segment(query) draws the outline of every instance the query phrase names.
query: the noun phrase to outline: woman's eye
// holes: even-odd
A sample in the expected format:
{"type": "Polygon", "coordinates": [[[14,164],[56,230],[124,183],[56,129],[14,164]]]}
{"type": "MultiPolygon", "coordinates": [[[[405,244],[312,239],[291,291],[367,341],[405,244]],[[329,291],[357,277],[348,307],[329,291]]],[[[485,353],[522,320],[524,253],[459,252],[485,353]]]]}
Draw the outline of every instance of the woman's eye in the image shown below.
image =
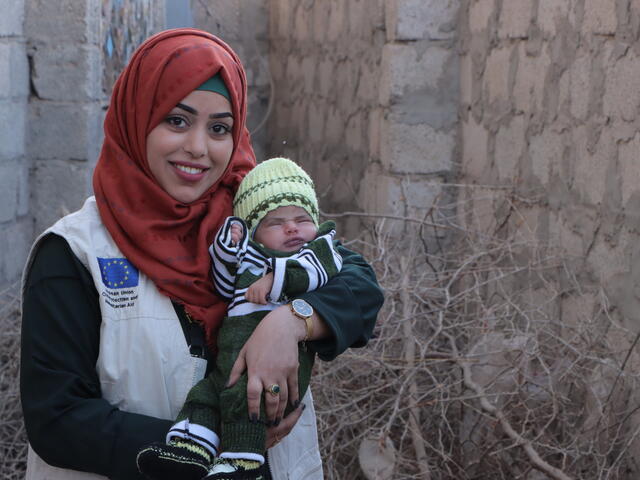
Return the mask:
{"type": "Polygon", "coordinates": [[[186,121],[185,119],[179,116],[170,116],[165,119],[166,123],[173,127],[178,128],[183,128],[187,126],[186,121]]]}
{"type": "Polygon", "coordinates": [[[231,132],[231,128],[228,125],[220,123],[221,124],[215,124],[210,127],[210,128],[214,135],[223,135],[231,132]]]}

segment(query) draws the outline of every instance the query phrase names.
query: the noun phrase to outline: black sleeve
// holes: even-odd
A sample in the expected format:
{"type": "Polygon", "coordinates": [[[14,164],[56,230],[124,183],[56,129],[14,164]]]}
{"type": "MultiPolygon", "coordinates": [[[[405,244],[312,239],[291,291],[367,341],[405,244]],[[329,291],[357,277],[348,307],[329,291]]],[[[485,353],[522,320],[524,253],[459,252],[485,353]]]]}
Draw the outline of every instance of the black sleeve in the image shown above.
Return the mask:
{"type": "Polygon", "coordinates": [[[23,411],[29,441],[34,450],[48,463],[56,467],[92,472],[115,479],[140,479],[135,462],[136,453],[143,444],[163,440],[171,422],[147,416],[120,411],[101,397],[100,385],[95,366],[98,359],[101,318],[97,293],[90,274],[73,254],[67,242],[59,236],[51,235],[41,241],[27,277],[23,307],[20,386],[23,411]]]}
{"type": "Polygon", "coordinates": [[[360,255],[339,245],[338,251],[343,258],[342,270],[320,289],[299,296],[310,303],[322,318],[334,335],[324,340],[309,342],[309,346],[324,360],[331,360],[350,347],[360,347],[365,346],[372,334],[376,321],[378,313],[384,301],[384,297],[372,268],[360,255]]]}

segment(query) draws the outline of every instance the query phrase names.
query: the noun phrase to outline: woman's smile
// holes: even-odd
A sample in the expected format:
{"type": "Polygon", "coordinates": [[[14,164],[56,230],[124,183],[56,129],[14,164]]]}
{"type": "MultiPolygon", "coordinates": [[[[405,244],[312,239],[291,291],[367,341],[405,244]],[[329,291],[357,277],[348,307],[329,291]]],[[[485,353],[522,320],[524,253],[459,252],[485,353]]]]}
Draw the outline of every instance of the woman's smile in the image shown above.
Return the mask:
{"type": "Polygon", "coordinates": [[[198,182],[204,177],[206,173],[210,168],[184,162],[172,162],[168,162],[176,169],[176,173],[179,177],[188,182],[198,182]]]}
{"type": "Polygon", "coordinates": [[[200,198],[225,172],[233,151],[233,120],[230,103],[223,95],[209,91],[195,90],[179,102],[167,115],[147,136],[147,159],[150,170],[158,184],[174,199],[183,203],[190,203],[200,198]]]}

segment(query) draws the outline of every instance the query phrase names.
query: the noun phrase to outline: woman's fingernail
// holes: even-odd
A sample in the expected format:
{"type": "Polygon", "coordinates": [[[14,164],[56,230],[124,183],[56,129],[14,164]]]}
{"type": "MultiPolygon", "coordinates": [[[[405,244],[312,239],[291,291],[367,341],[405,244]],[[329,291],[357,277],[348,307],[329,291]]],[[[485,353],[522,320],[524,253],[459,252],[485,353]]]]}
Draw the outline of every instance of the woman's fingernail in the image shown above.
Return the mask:
{"type": "Polygon", "coordinates": [[[294,410],[296,407],[297,409],[300,404],[300,400],[299,399],[294,401],[292,406],[293,406],[294,410]]]}
{"type": "Polygon", "coordinates": [[[253,413],[250,415],[250,419],[251,423],[256,424],[258,423],[258,418],[257,414],[253,413]]]}
{"type": "Polygon", "coordinates": [[[277,418],[274,423],[275,426],[278,426],[280,423],[282,419],[281,418],[277,418]]]}
{"type": "Polygon", "coordinates": [[[306,404],[301,404],[301,410],[304,410],[306,408],[306,404]]]}

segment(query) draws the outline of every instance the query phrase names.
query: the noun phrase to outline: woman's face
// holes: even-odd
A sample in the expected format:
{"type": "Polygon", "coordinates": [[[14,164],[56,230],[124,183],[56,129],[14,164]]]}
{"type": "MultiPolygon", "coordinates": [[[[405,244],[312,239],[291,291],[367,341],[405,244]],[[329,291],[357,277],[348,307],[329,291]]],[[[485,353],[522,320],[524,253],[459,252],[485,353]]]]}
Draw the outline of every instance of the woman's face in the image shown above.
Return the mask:
{"type": "Polygon", "coordinates": [[[150,170],[158,183],[172,198],[183,203],[190,203],[198,199],[220,178],[230,160],[233,149],[232,127],[233,121],[230,102],[223,96],[214,92],[195,90],[181,100],[147,136],[147,159],[150,170]]]}

